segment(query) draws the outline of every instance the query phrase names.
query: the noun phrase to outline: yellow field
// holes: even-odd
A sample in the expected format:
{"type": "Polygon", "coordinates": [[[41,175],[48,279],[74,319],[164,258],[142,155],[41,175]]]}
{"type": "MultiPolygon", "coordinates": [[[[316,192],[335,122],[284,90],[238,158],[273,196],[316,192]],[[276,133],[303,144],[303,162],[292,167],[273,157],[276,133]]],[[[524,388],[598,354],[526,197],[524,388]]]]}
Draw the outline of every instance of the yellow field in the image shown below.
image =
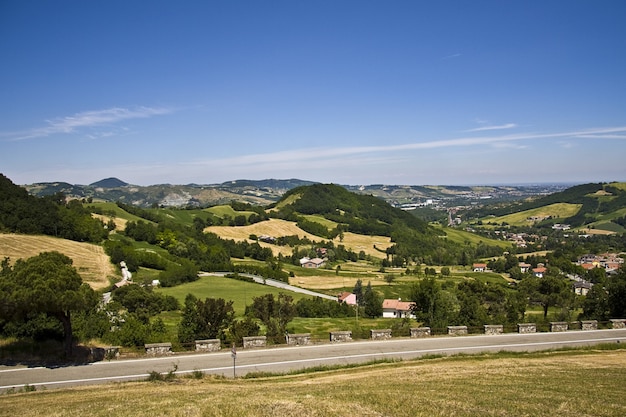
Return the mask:
{"type": "MultiPolygon", "coordinates": [[[[316,242],[320,242],[326,239],[308,233],[296,226],[296,223],[278,219],[269,219],[269,220],[246,226],[210,226],[204,231],[214,233],[224,239],[232,239],[236,241],[247,240],[251,242],[248,238],[252,233],[258,236],[265,235],[277,237],[296,235],[302,238],[306,237],[312,241],[316,242]]],[[[374,249],[374,245],[383,251],[392,245],[389,237],[379,236],[367,236],[346,232],[342,242],[337,237],[334,241],[335,245],[342,244],[347,248],[357,253],[364,251],[366,255],[381,258],[384,257],[380,252],[374,249]]],[[[281,253],[284,255],[291,255],[292,248],[259,242],[260,246],[272,248],[274,255],[281,253]]]]}
{"type": "Polygon", "coordinates": [[[21,258],[26,259],[47,251],[57,251],[64,254],[73,260],[73,264],[85,282],[95,289],[106,288],[109,284],[109,278],[116,275],[115,269],[102,247],[94,244],[77,242],[48,236],[36,235],[0,234],[0,260],[9,257],[12,263],[21,258]]]}

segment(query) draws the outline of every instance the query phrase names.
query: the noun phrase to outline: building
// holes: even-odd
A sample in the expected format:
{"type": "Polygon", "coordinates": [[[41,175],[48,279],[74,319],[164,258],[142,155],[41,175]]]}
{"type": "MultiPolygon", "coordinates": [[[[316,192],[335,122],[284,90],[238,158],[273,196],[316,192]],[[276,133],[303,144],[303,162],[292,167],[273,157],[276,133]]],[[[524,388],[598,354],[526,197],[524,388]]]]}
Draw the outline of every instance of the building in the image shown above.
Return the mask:
{"type": "Polygon", "coordinates": [[[415,318],[412,309],[414,303],[410,302],[404,302],[399,299],[384,299],[383,302],[383,318],[415,318]]]}
{"type": "Polygon", "coordinates": [[[348,292],[343,292],[338,295],[338,301],[341,303],[345,303],[349,305],[357,305],[356,294],[348,292]]]}
{"type": "Polygon", "coordinates": [[[474,263],[473,266],[473,271],[476,272],[485,272],[485,271],[487,268],[487,264],[481,263],[474,263]]]}
{"type": "Polygon", "coordinates": [[[319,268],[325,265],[325,260],[320,258],[315,258],[311,259],[307,257],[305,257],[299,260],[301,267],[308,268],[319,268]]]}

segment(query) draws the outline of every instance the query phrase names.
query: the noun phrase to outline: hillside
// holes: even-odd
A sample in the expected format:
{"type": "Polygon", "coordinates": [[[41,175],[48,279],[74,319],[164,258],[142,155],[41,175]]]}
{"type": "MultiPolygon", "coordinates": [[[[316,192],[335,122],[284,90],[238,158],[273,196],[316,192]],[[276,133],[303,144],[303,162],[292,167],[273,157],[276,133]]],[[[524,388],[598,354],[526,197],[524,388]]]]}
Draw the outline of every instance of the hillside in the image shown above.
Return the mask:
{"type": "Polygon", "coordinates": [[[527,201],[503,205],[486,206],[461,213],[467,218],[471,219],[497,223],[505,222],[509,224],[520,225],[529,221],[536,223],[541,220],[544,225],[559,223],[568,224],[575,228],[595,228],[620,233],[625,231],[626,201],[626,183],[592,183],[574,186],[563,191],[527,201]]]}
{"type": "Polygon", "coordinates": [[[94,244],[77,242],[48,236],[34,235],[0,234],[0,259],[9,258],[12,264],[19,258],[26,259],[37,255],[42,252],[57,251],[64,254],[73,260],[73,264],[85,282],[95,289],[105,288],[110,285],[109,278],[119,281],[115,268],[110,262],[102,247],[94,244]]]}

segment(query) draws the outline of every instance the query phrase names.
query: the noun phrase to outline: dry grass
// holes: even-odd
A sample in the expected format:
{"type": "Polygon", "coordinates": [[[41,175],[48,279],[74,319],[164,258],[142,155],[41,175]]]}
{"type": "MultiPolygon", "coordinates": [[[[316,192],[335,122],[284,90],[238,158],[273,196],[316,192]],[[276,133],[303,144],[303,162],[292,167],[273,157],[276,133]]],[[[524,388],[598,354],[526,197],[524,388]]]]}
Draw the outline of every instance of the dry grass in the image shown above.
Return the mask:
{"type": "MultiPolygon", "coordinates": [[[[224,239],[232,239],[236,241],[247,240],[251,242],[248,238],[252,233],[258,236],[265,235],[277,237],[297,235],[301,238],[305,237],[312,241],[317,242],[323,241],[324,239],[306,232],[295,225],[295,223],[279,219],[269,219],[269,220],[246,226],[212,226],[205,229],[205,232],[212,232],[224,239]]],[[[367,236],[346,232],[342,241],[338,238],[334,240],[335,245],[341,244],[357,253],[364,251],[366,255],[382,258],[384,254],[374,249],[374,245],[383,251],[392,245],[389,237],[379,236],[367,236]]],[[[284,255],[291,255],[293,248],[258,242],[264,247],[270,247],[276,256],[280,252],[284,255]]]]}
{"type": "Polygon", "coordinates": [[[48,236],[38,235],[0,234],[0,258],[10,257],[12,263],[21,258],[26,259],[47,251],[57,251],[64,254],[73,260],[73,264],[85,282],[95,289],[106,288],[109,284],[109,277],[115,275],[116,271],[102,247],[94,244],[77,242],[48,236]]]}
{"type": "Polygon", "coordinates": [[[301,375],[247,380],[229,380],[211,377],[200,380],[180,379],[173,383],[128,383],[52,391],[6,395],[0,397],[0,415],[5,416],[133,416],[328,416],[459,416],[626,416],[626,397],[622,394],[626,381],[626,350],[603,352],[566,352],[507,357],[502,355],[456,358],[446,358],[378,365],[301,375]]]}

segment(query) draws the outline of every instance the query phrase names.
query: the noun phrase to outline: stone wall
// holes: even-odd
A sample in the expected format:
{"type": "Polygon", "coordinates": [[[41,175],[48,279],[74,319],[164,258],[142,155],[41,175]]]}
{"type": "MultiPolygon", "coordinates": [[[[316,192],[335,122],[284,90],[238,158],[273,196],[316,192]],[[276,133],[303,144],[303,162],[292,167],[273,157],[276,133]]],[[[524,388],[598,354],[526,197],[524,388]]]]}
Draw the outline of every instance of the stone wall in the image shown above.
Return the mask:
{"type": "Polygon", "coordinates": [[[195,351],[213,352],[221,350],[221,343],[220,339],[209,339],[205,340],[195,340],[195,351]]]}
{"type": "Polygon", "coordinates": [[[243,347],[244,349],[253,348],[266,347],[267,341],[267,340],[266,336],[255,336],[253,337],[243,337],[243,347]]]}
{"type": "Polygon", "coordinates": [[[503,325],[484,325],[484,333],[487,335],[495,335],[502,334],[503,332],[503,325]]]}
{"type": "Polygon", "coordinates": [[[610,319],[612,325],[612,329],[621,329],[626,328],[626,319],[610,319]]]}
{"type": "Polygon", "coordinates": [[[532,333],[536,333],[537,329],[536,324],[534,323],[521,323],[519,324],[518,325],[518,333],[523,334],[532,333]]]}
{"type": "Polygon", "coordinates": [[[468,335],[468,331],[467,326],[448,326],[448,334],[454,336],[468,335]]]}
{"type": "Polygon", "coordinates": [[[597,330],[598,328],[598,324],[597,320],[590,320],[586,321],[581,321],[581,330],[585,330],[583,331],[590,330],[597,330]]]}
{"type": "Polygon", "coordinates": [[[287,334],[287,344],[290,345],[309,345],[310,343],[311,337],[310,333],[306,333],[302,334],[287,334]]]}
{"type": "Polygon", "coordinates": [[[166,343],[157,343],[145,344],[146,355],[155,356],[167,355],[173,353],[171,352],[172,344],[168,342],[166,343]]]}
{"type": "Polygon", "coordinates": [[[427,337],[431,335],[431,331],[430,327],[421,327],[417,328],[411,328],[410,331],[410,336],[413,338],[418,338],[427,337]]]}
{"type": "Polygon", "coordinates": [[[382,329],[380,330],[370,330],[371,338],[373,340],[378,340],[391,339],[392,335],[392,330],[390,329],[382,329]]]}
{"type": "Polygon", "coordinates": [[[567,332],[569,327],[567,322],[550,322],[550,331],[553,332],[567,332]]]}
{"type": "Polygon", "coordinates": [[[352,332],[350,331],[336,331],[334,332],[330,332],[330,342],[345,342],[352,341],[352,332]]]}

